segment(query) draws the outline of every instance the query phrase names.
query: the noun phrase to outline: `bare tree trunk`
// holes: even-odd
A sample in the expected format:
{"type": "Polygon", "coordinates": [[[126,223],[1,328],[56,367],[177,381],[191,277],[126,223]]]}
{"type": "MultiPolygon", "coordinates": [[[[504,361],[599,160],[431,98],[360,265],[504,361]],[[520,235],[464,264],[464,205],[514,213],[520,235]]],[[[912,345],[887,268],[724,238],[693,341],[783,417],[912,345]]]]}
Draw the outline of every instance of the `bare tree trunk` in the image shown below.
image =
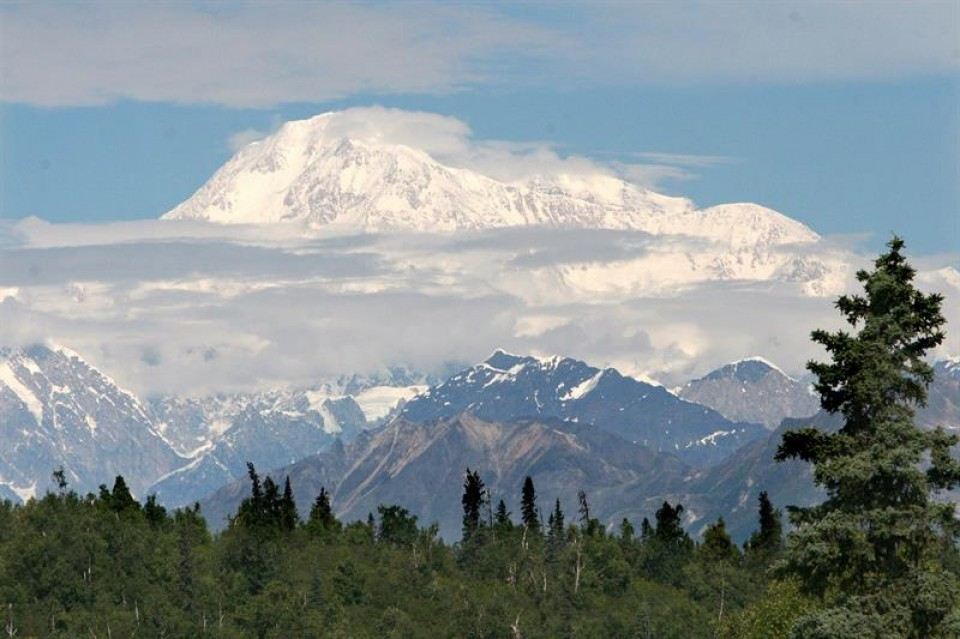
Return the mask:
{"type": "Polygon", "coordinates": [[[5,626],[5,630],[8,638],[12,639],[18,634],[18,630],[15,625],[13,617],[13,607],[11,603],[8,603],[8,618],[7,622],[5,626]]]}
{"type": "Polygon", "coordinates": [[[725,597],[725,573],[721,566],[721,583],[720,600],[718,618],[718,622],[722,621],[724,611],[725,597]]]}
{"type": "Polygon", "coordinates": [[[575,582],[574,593],[578,594],[579,590],[582,571],[583,567],[582,556],[582,550],[578,542],[577,546],[575,570],[575,582]]]}
{"type": "Polygon", "coordinates": [[[523,636],[519,628],[519,623],[520,615],[518,614],[515,621],[511,626],[511,635],[512,639],[523,639],[523,636]]]}

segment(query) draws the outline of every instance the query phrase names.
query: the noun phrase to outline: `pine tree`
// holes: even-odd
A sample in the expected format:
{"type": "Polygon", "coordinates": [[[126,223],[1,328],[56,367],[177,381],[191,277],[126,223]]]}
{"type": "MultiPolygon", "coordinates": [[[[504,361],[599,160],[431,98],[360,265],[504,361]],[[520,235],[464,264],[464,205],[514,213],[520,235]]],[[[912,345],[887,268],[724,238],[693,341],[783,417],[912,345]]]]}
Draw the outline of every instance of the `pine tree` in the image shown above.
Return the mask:
{"type": "Polygon", "coordinates": [[[279,487],[271,476],[267,476],[263,481],[263,497],[261,521],[267,526],[271,528],[278,528],[281,520],[281,501],[279,487]]]}
{"type": "Polygon", "coordinates": [[[779,512],[774,509],[766,491],[761,491],[759,495],[759,530],[754,532],[747,543],[747,548],[752,552],[764,554],[774,553],[780,550],[782,546],[782,525],[779,512]]]}
{"type": "Polygon", "coordinates": [[[894,236],[872,270],[857,273],[865,294],[839,297],[836,306],[855,332],[816,330],[811,337],[831,354],[831,362],[808,362],[808,369],[819,378],[815,385],[825,411],[842,414],[844,424],[836,434],[809,428],[785,432],[776,459],[798,458],[813,464],[815,481],[826,489],[827,499],[817,507],[793,509],[791,519],[798,529],[789,536],[784,569],[800,578],[804,591],[822,599],[826,608],[798,622],[795,637],[848,636],[936,636],[948,624],[960,624],[958,577],[942,569],[938,550],[953,546],[957,538],[957,522],[952,505],[934,502],[930,491],[954,487],[960,480],[960,465],[948,451],[958,440],[941,429],[926,432],[914,426],[914,409],[924,404],[934,370],[922,357],[944,339],[941,295],[920,293],[913,285],[915,271],[902,256],[903,241],[894,236]],[[929,459],[929,468],[921,467],[922,460],[929,459]]]}
{"type": "MultiPolygon", "coordinates": [[[[122,475],[117,475],[112,490],[107,498],[107,503],[112,510],[116,512],[133,511],[139,510],[140,506],[138,502],[134,499],[122,475]]],[[[106,494],[101,489],[101,495],[106,494]]]]}
{"type": "Polygon", "coordinates": [[[499,532],[507,532],[513,528],[513,524],[510,517],[511,513],[507,509],[506,505],[503,499],[500,499],[498,503],[495,515],[494,526],[495,530],[499,532]]]}
{"type": "Polygon", "coordinates": [[[559,543],[564,539],[565,531],[564,513],[561,508],[560,500],[558,498],[555,503],[555,507],[553,511],[549,516],[548,521],[548,535],[551,541],[555,543],[559,543]]]}
{"type": "Polygon", "coordinates": [[[308,529],[315,532],[319,532],[331,530],[339,527],[339,523],[333,512],[330,497],[323,486],[320,490],[311,508],[307,524],[308,529]]]}
{"type": "Polygon", "coordinates": [[[521,520],[524,527],[535,533],[540,531],[540,521],[539,510],[536,503],[536,495],[533,481],[530,476],[526,476],[522,489],[521,500],[521,520]]]}
{"type": "Polygon", "coordinates": [[[463,507],[462,538],[464,542],[471,540],[475,535],[481,526],[481,512],[483,505],[487,503],[488,499],[487,491],[484,484],[477,471],[472,471],[467,467],[463,487],[463,493],[461,502],[463,507]]]}
{"type": "Polygon", "coordinates": [[[293,495],[289,475],[285,480],[283,495],[280,501],[280,518],[279,523],[282,530],[287,531],[291,531],[295,530],[300,521],[298,512],[293,495]]]}

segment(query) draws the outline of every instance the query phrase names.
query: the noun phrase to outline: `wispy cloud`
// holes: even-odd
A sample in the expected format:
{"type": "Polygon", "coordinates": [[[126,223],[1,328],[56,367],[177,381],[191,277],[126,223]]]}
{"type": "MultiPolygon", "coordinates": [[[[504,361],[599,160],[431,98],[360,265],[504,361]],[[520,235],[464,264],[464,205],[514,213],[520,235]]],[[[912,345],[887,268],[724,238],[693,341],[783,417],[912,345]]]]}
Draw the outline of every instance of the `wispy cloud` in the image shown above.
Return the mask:
{"type": "Polygon", "coordinates": [[[585,87],[607,84],[625,85],[706,82],[810,82],[952,73],[960,67],[960,21],[956,2],[877,3],[782,2],[542,4],[519,11],[509,5],[426,3],[373,4],[284,2],[280,3],[10,3],[0,6],[0,98],[5,101],[50,106],[102,104],[122,99],[260,107],[293,102],[321,102],[358,95],[438,94],[491,85],[525,86],[542,84],[585,87]]]}
{"type": "Polygon", "coordinates": [[[101,104],[121,99],[183,103],[210,103],[234,106],[263,106],[286,102],[321,102],[361,93],[443,93],[495,80],[484,68],[485,58],[507,54],[519,60],[538,53],[551,36],[543,30],[516,20],[508,20],[480,6],[431,4],[372,5],[368,4],[279,2],[267,4],[124,3],[8,4],[0,8],[0,82],[3,100],[51,106],[101,104]]]}

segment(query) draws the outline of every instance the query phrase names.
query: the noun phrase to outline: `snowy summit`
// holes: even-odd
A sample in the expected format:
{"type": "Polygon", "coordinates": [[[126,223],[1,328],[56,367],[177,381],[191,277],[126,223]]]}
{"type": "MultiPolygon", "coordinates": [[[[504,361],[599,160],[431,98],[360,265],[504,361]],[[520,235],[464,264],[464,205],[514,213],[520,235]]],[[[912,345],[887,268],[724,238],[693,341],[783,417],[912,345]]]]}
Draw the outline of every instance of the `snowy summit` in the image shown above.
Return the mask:
{"type": "Polygon", "coordinates": [[[273,135],[244,147],[190,198],[162,217],[166,219],[192,219],[223,223],[250,223],[299,222],[313,228],[328,227],[367,232],[388,230],[449,231],[540,225],[579,228],[639,230],[653,234],[677,234],[712,239],[734,246],[809,243],[820,237],[805,225],[757,204],[729,204],[698,210],[689,199],[658,194],[602,171],[541,175],[512,182],[502,181],[469,169],[445,165],[423,150],[391,140],[389,117],[404,118],[404,112],[370,110],[375,116],[361,128],[347,123],[356,121],[357,111],[325,113],[306,120],[288,122],[273,135]]]}

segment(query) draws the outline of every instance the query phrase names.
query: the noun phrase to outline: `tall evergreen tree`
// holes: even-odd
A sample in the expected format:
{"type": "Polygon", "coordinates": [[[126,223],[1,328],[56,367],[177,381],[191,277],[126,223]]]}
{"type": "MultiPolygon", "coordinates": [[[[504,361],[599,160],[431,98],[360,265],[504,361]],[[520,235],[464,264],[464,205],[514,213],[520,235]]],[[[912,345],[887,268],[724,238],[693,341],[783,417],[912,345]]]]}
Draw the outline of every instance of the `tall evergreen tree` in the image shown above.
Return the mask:
{"type": "Polygon", "coordinates": [[[487,491],[483,481],[480,477],[478,471],[472,471],[467,467],[463,487],[463,493],[461,501],[463,509],[462,536],[464,543],[470,540],[475,536],[481,525],[481,513],[483,505],[487,503],[488,499],[487,491]]]}
{"type": "Polygon", "coordinates": [[[521,519],[523,526],[533,532],[540,532],[540,523],[539,510],[536,503],[536,495],[534,483],[530,476],[526,476],[522,489],[521,498],[521,519]]]}
{"type": "Polygon", "coordinates": [[[747,544],[749,550],[763,554],[776,553],[782,546],[782,525],[779,512],[775,510],[766,491],[761,491],[759,495],[759,530],[753,533],[747,544]]]}
{"type": "Polygon", "coordinates": [[[310,511],[307,523],[308,529],[317,532],[325,531],[338,528],[339,524],[333,512],[332,505],[329,494],[326,492],[325,487],[321,487],[320,491],[315,499],[310,511]]]}
{"type": "Polygon", "coordinates": [[[548,534],[551,540],[558,541],[563,539],[565,534],[565,529],[564,514],[561,508],[560,500],[558,498],[555,503],[555,507],[553,511],[549,516],[548,521],[548,534]]]}
{"type": "Polygon", "coordinates": [[[494,526],[497,531],[505,532],[510,530],[513,526],[510,516],[512,515],[507,509],[506,505],[503,499],[500,499],[498,503],[495,515],[494,526]]]}
{"type": "Polygon", "coordinates": [[[280,503],[280,526],[282,530],[291,531],[295,529],[299,523],[299,514],[294,499],[289,476],[286,476],[285,481],[283,494],[280,503]]]}
{"type": "Polygon", "coordinates": [[[955,544],[958,526],[952,504],[936,503],[930,491],[954,487],[960,480],[960,465],[948,450],[959,440],[942,429],[923,431],[914,425],[915,407],[924,405],[934,371],[923,355],[944,340],[941,295],[918,292],[913,283],[915,272],[902,255],[903,241],[895,236],[871,269],[857,273],[865,294],[839,297],[836,306],[855,332],[816,330],[811,337],[831,354],[831,362],[810,361],[807,368],[819,378],[815,385],[825,410],[843,415],[843,426],[835,434],[809,428],[785,432],[776,459],[798,458],[813,464],[815,481],[826,489],[827,499],[817,507],[793,509],[791,519],[798,529],[788,537],[785,570],[799,577],[805,591],[823,599],[826,608],[798,622],[794,637],[894,636],[909,637],[960,636],[959,585],[957,577],[940,566],[939,549],[955,544]],[[926,457],[930,466],[920,467],[926,457]]]}

